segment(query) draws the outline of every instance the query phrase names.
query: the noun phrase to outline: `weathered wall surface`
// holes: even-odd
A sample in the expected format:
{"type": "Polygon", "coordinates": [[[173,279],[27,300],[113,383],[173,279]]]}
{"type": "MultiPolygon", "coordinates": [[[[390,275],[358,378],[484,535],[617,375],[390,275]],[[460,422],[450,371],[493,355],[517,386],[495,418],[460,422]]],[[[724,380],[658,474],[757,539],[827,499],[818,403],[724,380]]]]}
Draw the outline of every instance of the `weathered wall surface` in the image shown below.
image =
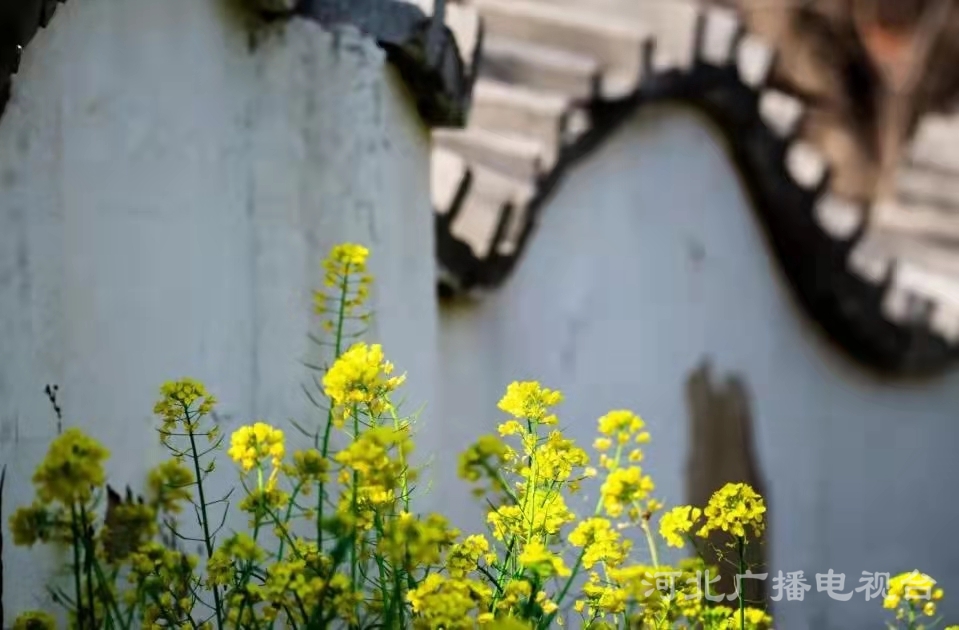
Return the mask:
{"type": "MultiPolygon", "coordinates": [[[[3,518],[30,498],[29,477],[57,429],[43,387],[58,382],[67,424],[85,426],[113,450],[109,480],[117,486],[141,483],[145,466],[161,457],[151,411],[161,381],[188,375],[204,380],[219,399],[226,430],[261,417],[282,425],[289,419],[318,420],[301,389],[311,375],[299,362],[311,359],[311,291],[322,283],[320,261],[334,243],[352,239],[369,245],[380,288],[374,304],[383,322],[372,332],[401,370],[409,370],[407,394],[412,405],[432,400],[435,317],[432,225],[428,185],[428,135],[380,49],[354,32],[328,33],[301,19],[258,34],[255,43],[242,22],[220,0],[88,0],[67,3],[25,51],[13,98],[0,124],[0,459],[9,465],[3,518]]],[[[37,603],[39,568],[26,551],[6,546],[5,572],[7,614],[37,603]]]]}
{"type": "MultiPolygon", "coordinates": [[[[959,593],[959,549],[951,542],[959,508],[950,498],[959,471],[953,453],[959,438],[959,378],[919,384],[880,382],[848,363],[797,313],[766,250],[740,183],[713,133],[697,118],[675,110],[645,113],[571,173],[547,208],[526,258],[508,284],[476,305],[447,307],[441,311],[442,413],[461,442],[493,429],[501,416],[494,404],[510,379],[536,379],[567,394],[559,415],[573,436],[590,445],[598,416],[613,408],[630,408],[643,415],[653,435],[646,462],[658,484],[657,494],[672,504],[684,502],[690,424],[685,387],[689,377],[708,358],[716,381],[737,375],[749,395],[755,446],[772,509],[770,549],[771,571],[803,571],[813,589],[802,603],[782,601],[776,607],[777,627],[818,630],[879,627],[884,619],[880,601],[866,602],[861,591],[843,603],[816,591],[815,573],[845,572],[845,591],[858,587],[862,572],[923,570],[939,578],[947,593],[959,593]]],[[[467,526],[480,509],[465,497],[460,521],[467,526]]],[[[959,599],[945,605],[948,620],[959,616],[959,599]]]]}

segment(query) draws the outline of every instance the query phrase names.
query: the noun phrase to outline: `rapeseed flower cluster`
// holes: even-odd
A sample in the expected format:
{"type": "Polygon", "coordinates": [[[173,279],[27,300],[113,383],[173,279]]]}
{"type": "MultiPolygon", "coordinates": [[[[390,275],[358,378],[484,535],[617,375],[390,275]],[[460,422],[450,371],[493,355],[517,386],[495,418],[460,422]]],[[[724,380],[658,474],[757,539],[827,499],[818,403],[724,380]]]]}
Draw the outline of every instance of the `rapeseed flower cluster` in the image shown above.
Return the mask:
{"type": "Polygon", "coordinates": [[[33,481],[39,500],[46,504],[56,503],[65,507],[88,503],[93,497],[94,490],[105,483],[104,463],[110,454],[104,447],[77,428],[69,428],[53,440],[45,458],[34,474],[33,481]]]}
{"type": "Polygon", "coordinates": [[[632,547],[632,541],[623,537],[610,520],[600,517],[591,517],[582,520],[569,534],[568,540],[571,545],[582,550],[582,567],[590,569],[598,563],[608,567],[620,567],[627,559],[632,547]]]}
{"type": "Polygon", "coordinates": [[[517,419],[522,419],[534,424],[553,425],[558,421],[556,415],[549,412],[550,408],[562,402],[562,393],[542,387],[538,382],[514,382],[509,385],[505,394],[498,404],[498,408],[517,419]]]}
{"type": "MultiPolygon", "coordinates": [[[[941,620],[938,616],[938,603],[944,596],[943,589],[936,586],[936,580],[930,576],[917,570],[892,576],[887,584],[882,607],[895,613],[897,627],[905,626],[909,630],[919,630],[936,626],[941,620]]],[[[959,630],[959,626],[950,626],[945,630],[959,630]]]]}
{"type": "Polygon", "coordinates": [[[314,292],[314,312],[321,317],[321,326],[327,333],[336,333],[338,338],[348,335],[343,326],[351,321],[368,322],[370,318],[370,312],[361,310],[369,298],[373,278],[367,271],[368,249],[360,244],[344,243],[334,247],[323,263],[324,275],[324,290],[314,292]]]}
{"type": "Polygon", "coordinates": [[[341,428],[346,417],[354,417],[361,412],[377,418],[389,409],[388,395],[404,383],[406,375],[392,376],[394,365],[385,359],[382,347],[378,344],[369,345],[359,341],[342,354],[325,375],[322,380],[324,391],[335,408],[334,423],[341,428]]]}
{"type": "Polygon", "coordinates": [[[333,457],[334,461],[341,466],[337,476],[344,491],[340,497],[338,513],[340,519],[365,530],[372,527],[379,512],[392,506],[404,492],[403,485],[416,479],[416,472],[408,469],[406,459],[413,446],[406,427],[398,430],[387,426],[379,426],[363,432],[351,443],[333,457]]]}
{"type": "Polygon", "coordinates": [[[763,610],[751,607],[745,607],[743,618],[744,626],[740,626],[740,612],[722,604],[708,609],[703,615],[703,630],[736,630],[742,627],[748,630],[770,630],[773,622],[772,617],[763,610]]]}
{"type": "Polygon", "coordinates": [[[305,494],[309,494],[314,485],[327,482],[329,477],[330,462],[320,451],[314,448],[295,451],[292,456],[293,463],[287,467],[286,472],[290,477],[296,479],[305,494]]]}
{"type": "Polygon", "coordinates": [[[434,573],[425,577],[417,586],[409,592],[408,599],[413,613],[412,628],[427,630],[443,628],[450,630],[472,630],[476,626],[478,617],[485,611],[492,596],[492,589],[487,585],[475,579],[448,577],[438,573],[434,573]]]}
{"type": "Polygon", "coordinates": [[[701,523],[696,535],[701,538],[708,538],[713,531],[721,530],[738,539],[743,539],[749,536],[759,537],[764,529],[764,517],[766,510],[763,499],[752,487],[744,483],[728,483],[712,495],[704,510],[691,506],[678,506],[665,513],[660,521],[660,532],[669,546],[680,548],[684,545],[684,536],[687,536],[701,523]]]}
{"type": "Polygon", "coordinates": [[[269,460],[275,470],[279,468],[285,453],[284,435],[282,431],[264,422],[258,422],[250,426],[244,426],[234,432],[231,437],[231,444],[228,454],[240,467],[245,472],[261,467],[265,461],[269,460]]]}
{"type": "Polygon", "coordinates": [[[431,514],[423,518],[418,518],[409,512],[401,512],[397,517],[384,524],[383,533],[379,543],[379,551],[395,565],[404,566],[409,571],[413,571],[416,567],[439,565],[442,561],[443,552],[451,547],[459,536],[459,531],[451,528],[446,518],[438,514],[431,514]]]}
{"type": "Polygon", "coordinates": [[[691,506],[676,506],[662,515],[660,522],[660,532],[667,544],[672,547],[680,548],[684,546],[683,535],[687,534],[694,528],[702,513],[701,509],[691,506]]]}
{"type": "MultiPolygon", "coordinates": [[[[11,517],[15,545],[47,543],[72,547],[71,579],[54,589],[75,629],[189,628],[204,629],[343,628],[539,630],[570,623],[586,628],[678,628],[770,630],[773,619],[761,608],[724,606],[703,598],[701,574],[716,571],[697,556],[670,566],[661,563],[650,523],[661,508],[651,475],[641,466],[650,436],[641,417],[628,410],[613,410],[597,420],[598,436],[589,452],[564,435],[556,409],[564,395],[535,381],[509,383],[497,407],[506,414],[495,435],[482,436],[460,454],[459,472],[486,504],[485,532],[460,532],[441,514],[417,514],[411,505],[419,472],[408,464],[413,448],[412,419],[401,416],[391,397],[404,383],[379,345],[357,341],[346,347],[348,321],[369,319],[362,309],[370,294],[367,248],[348,243],[335,247],[324,263],[324,292],[316,293],[316,310],[333,338],[322,346],[333,350],[320,381],[327,422],[312,433],[296,425],[314,444],[296,449],[284,431],[263,421],[235,428],[227,446],[212,418],[216,400],[201,382],[189,378],[163,384],[156,407],[160,438],[172,456],[148,472],[144,498],[122,497],[105,485],[106,448],[76,428],[56,438],[34,477],[37,500],[11,517]],[[229,497],[210,497],[207,482],[220,449],[233,461],[242,491],[237,506],[250,517],[248,530],[222,533],[229,497]],[[198,523],[189,531],[176,520],[188,503],[198,523]],[[197,545],[197,556],[179,549],[183,540],[197,545]],[[334,430],[343,446],[332,448],[334,430]],[[106,513],[97,508],[106,495],[106,513]]],[[[728,484],[715,493],[704,507],[680,506],[665,512],[658,522],[662,541],[673,548],[723,531],[743,545],[764,530],[765,508],[762,498],[746,484],[728,484]]],[[[929,577],[915,572],[893,578],[884,603],[912,630],[919,630],[918,618],[932,618],[942,592],[929,577]],[[931,590],[928,602],[914,595],[917,584],[931,590]]],[[[14,630],[55,628],[50,614],[32,610],[17,617],[14,630]]]]}
{"type": "Polygon", "coordinates": [[[56,619],[50,614],[43,611],[27,611],[20,614],[14,623],[13,630],[56,630],[56,619]]]}
{"type": "MultiPolygon", "coordinates": [[[[535,628],[562,622],[560,607],[571,602],[588,627],[642,626],[663,627],[675,621],[698,623],[704,607],[700,601],[670,593],[656,576],[672,571],[687,580],[704,565],[685,563],[680,570],[658,564],[653,544],[653,564],[633,563],[634,541],[628,530],[648,532],[646,522],[661,506],[651,495],[655,485],[639,464],[643,458],[642,446],[651,440],[642,419],[628,410],[614,410],[597,420],[599,437],[594,444],[605,479],[599,480],[600,492],[593,514],[579,519],[567,499],[580,493],[583,482],[598,475],[587,452],[563,435],[554,408],[562,399],[562,394],[531,381],[510,384],[498,407],[510,416],[498,426],[498,436],[483,436],[462,454],[459,474],[478,487],[485,485],[498,501],[490,501],[487,519],[491,546],[486,538],[472,539],[476,547],[469,559],[461,562],[459,554],[451,553],[448,568],[450,575],[488,577],[496,593],[478,622],[522,619],[535,628]],[[569,589],[582,570],[589,571],[584,585],[575,594],[569,589]],[[544,435],[539,432],[544,425],[551,429],[544,435]]],[[[683,581],[676,580],[682,594],[683,581]]]]}
{"type": "Polygon", "coordinates": [[[160,464],[149,472],[147,478],[147,490],[150,504],[154,506],[158,511],[173,514],[179,514],[182,510],[183,504],[190,501],[192,497],[192,486],[197,482],[194,473],[181,459],[170,459],[160,464]]]}
{"type": "Polygon", "coordinates": [[[164,431],[171,432],[175,430],[178,424],[187,425],[196,422],[199,418],[209,414],[216,403],[216,399],[208,393],[203,383],[191,378],[185,378],[165,383],[161,388],[161,397],[154,406],[154,413],[162,418],[164,431]]]}
{"type": "Polygon", "coordinates": [[[714,530],[722,530],[738,538],[746,537],[749,530],[757,537],[762,533],[764,526],[765,505],[761,496],[746,483],[728,483],[711,497],[703,512],[706,522],[697,534],[702,537],[706,537],[714,530]]]}

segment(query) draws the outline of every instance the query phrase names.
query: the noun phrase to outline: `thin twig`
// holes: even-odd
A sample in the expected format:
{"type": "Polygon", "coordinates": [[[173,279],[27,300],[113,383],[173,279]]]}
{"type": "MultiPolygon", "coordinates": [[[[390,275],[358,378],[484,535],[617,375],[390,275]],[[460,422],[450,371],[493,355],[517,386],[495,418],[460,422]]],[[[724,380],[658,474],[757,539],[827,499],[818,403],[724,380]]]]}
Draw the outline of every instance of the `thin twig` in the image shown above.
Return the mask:
{"type": "Polygon", "coordinates": [[[58,385],[54,384],[53,385],[47,384],[45,388],[45,392],[55,412],[57,419],[57,433],[59,436],[62,432],[62,410],[57,401],[57,394],[59,389],[58,385]]]}

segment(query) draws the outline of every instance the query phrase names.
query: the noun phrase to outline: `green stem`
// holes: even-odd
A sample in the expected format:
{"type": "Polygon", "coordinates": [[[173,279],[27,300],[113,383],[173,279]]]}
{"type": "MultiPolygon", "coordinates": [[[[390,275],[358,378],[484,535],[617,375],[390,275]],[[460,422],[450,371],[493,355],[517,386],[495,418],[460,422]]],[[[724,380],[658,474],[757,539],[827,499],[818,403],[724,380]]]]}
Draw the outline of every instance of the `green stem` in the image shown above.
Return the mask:
{"type": "MultiPolygon", "coordinates": [[[[402,472],[400,477],[401,489],[403,500],[404,510],[409,513],[410,505],[408,468],[405,456],[400,447],[399,452],[399,458],[402,472]]],[[[394,424],[394,429],[398,434],[401,429],[399,418],[393,405],[389,402],[389,408],[394,424]]]]}
{"type": "MultiPolygon", "coordinates": [[[[243,614],[248,603],[252,606],[250,598],[246,591],[246,586],[254,568],[252,561],[248,560],[245,564],[244,570],[241,576],[239,590],[244,593],[243,601],[241,602],[237,618],[241,622],[243,618],[243,614]]],[[[257,542],[261,525],[259,515],[254,522],[252,537],[253,541],[257,542]]],[[[273,628],[273,622],[271,622],[270,628],[273,628]]],[[[281,550],[283,542],[281,538],[281,550]]]]}
{"type": "MultiPolygon", "coordinates": [[[[359,543],[358,529],[355,520],[357,518],[358,498],[358,488],[359,476],[358,471],[354,468],[352,476],[352,494],[351,505],[354,522],[352,525],[354,537],[350,552],[351,562],[351,581],[353,590],[356,591],[357,587],[357,567],[358,563],[357,552],[357,547],[359,543]]],[[[360,430],[358,411],[358,406],[354,404],[353,411],[353,440],[358,439],[360,430]]]]}
{"type": "Polygon", "coordinates": [[[745,630],[745,604],[744,591],[742,577],[745,573],[745,540],[743,536],[739,536],[738,541],[739,567],[739,574],[738,595],[740,618],[740,630],[745,630]]]}
{"type": "Polygon", "coordinates": [[[496,590],[490,608],[491,611],[495,611],[497,605],[504,592],[504,587],[512,577],[507,564],[511,557],[516,543],[516,539],[513,535],[507,544],[505,556],[503,565],[495,567],[499,571],[499,575],[494,583],[496,590]]]}
{"type": "Polygon", "coordinates": [[[405,628],[405,601],[402,595],[402,581],[399,572],[394,569],[393,575],[394,581],[394,598],[399,614],[399,622],[396,627],[399,629],[405,628]]]}
{"type": "MultiPolygon", "coordinates": [[[[208,560],[213,556],[213,543],[210,529],[202,475],[193,427],[191,426],[189,409],[184,407],[184,425],[189,437],[191,449],[191,459],[193,460],[197,486],[205,548],[208,560]]],[[[213,585],[212,589],[214,598],[215,612],[218,630],[223,630],[223,608],[218,585],[213,585]]]]}
{"type": "MultiPolygon", "coordinates": [[[[276,523],[278,527],[282,527],[284,532],[286,531],[286,526],[290,521],[293,509],[296,499],[304,485],[302,483],[298,483],[294,488],[289,501],[282,523],[278,521],[276,523]]],[[[277,556],[278,561],[283,561],[286,542],[286,536],[281,536],[277,556]]]]}
{"type": "Polygon", "coordinates": [[[532,615],[533,610],[537,594],[540,590],[541,586],[539,577],[534,577],[531,583],[531,591],[523,610],[523,617],[528,620],[532,615]]]}
{"type": "MultiPolygon", "coordinates": [[[[122,616],[120,612],[119,607],[112,594],[109,587],[109,582],[103,572],[96,558],[93,540],[85,534],[83,538],[84,548],[85,555],[87,559],[90,578],[92,584],[92,576],[96,576],[97,584],[104,595],[104,602],[109,614],[110,627],[113,627],[113,618],[115,617],[118,621],[122,620],[122,616]]],[[[86,511],[85,507],[81,506],[81,512],[83,524],[87,523],[86,511]]],[[[93,605],[93,600],[94,596],[91,589],[91,608],[93,605]]]]}
{"type": "Polygon", "coordinates": [[[652,561],[654,568],[659,568],[659,563],[657,547],[650,527],[649,526],[649,520],[644,516],[642,519],[642,526],[650,552],[652,561]]]}
{"type": "MultiPolygon", "coordinates": [[[[342,337],[345,312],[345,306],[348,290],[349,264],[347,263],[340,288],[340,294],[337,318],[337,324],[335,338],[334,361],[339,358],[342,350],[342,337]]],[[[322,529],[324,510],[325,487],[322,481],[318,484],[317,511],[317,541],[318,549],[323,550],[323,533],[322,529]]],[[[321,452],[322,457],[325,462],[329,451],[329,445],[333,423],[333,416],[334,412],[332,406],[329,409],[323,436],[321,452]]]]}
{"type": "Polygon", "coordinates": [[[97,623],[95,601],[93,575],[93,554],[92,543],[89,539],[90,528],[89,528],[85,506],[81,504],[80,509],[80,523],[79,527],[82,533],[85,554],[83,556],[84,567],[87,583],[86,582],[87,597],[89,602],[91,627],[96,628],[98,627],[97,623]]]}
{"type": "Polygon", "coordinates": [[[537,468],[534,454],[538,443],[538,436],[535,429],[535,425],[531,422],[527,421],[529,434],[533,436],[531,452],[527,460],[527,465],[530,470],[530,476],[526,484],[527,492],[523,508],[523,513],[529,513],[529,527],[527,533],[527,544],[532,538],[535,520],[536,505],[535,501],[536,497],[537,483],[537,468]],[[529,511],[526,510],[526,505],[529,505],[529,511]]]}
{"type": "MultiPolygon", "coordinates": [[[[71,505],[71,529],[73,537],[73,555],[74,561],[73,565],[74,581],[75,599],[77,610],[78,625],[82,630],[87,618],[83,606],[82,590],[81,583],[81,574],[80,538],[78,533],[77,520],[77,515],[75,506],[71,505]]],[[[94,626],[90,626],[90,630],[94,630],[94,626]]]]}
{"type": "MultiPolygon", "coordinates": [[[[386,566],[382,555],[374,550],[373,557],[379,572],[379,584],[384,610],[385,622],[392,619],[392,606],[398,602],[395,599],[387,604],[389,597],[389,589],[387,583],[387,575],[386,566]]],[[[379,543],[382,538],[381,534],[383,530],[382,522],[379,513],[374,513],[374,525],[377,532],[377,540],[374,540],[374,549],[379,546],[379,543]]],[[[391,564],[394,576],[397,574],[396,569],[397,568],[391,564]]]]}

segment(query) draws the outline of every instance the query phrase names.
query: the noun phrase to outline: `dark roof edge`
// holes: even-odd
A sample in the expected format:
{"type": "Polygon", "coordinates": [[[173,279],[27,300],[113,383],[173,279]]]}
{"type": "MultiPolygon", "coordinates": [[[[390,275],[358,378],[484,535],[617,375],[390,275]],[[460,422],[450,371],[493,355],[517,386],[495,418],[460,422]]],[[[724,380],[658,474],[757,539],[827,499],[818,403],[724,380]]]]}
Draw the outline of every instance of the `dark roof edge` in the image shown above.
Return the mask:
{"type": "MultiPolygon", "coordinates": [[[[272,12],[272,17],[300,15],[328,27],[349,23],[377,41],[408,86],[423,120],[432,127],[460,126],[464,124],[472,87],[471,73],[450,29],[444,25],[434,29],[433,19],[416,6],[395,0],[300,0],[292,11],[272,12]]],[[[15,0],[0,4],[0,115],[2,115],[11,93],[12,78],[18,71],[21,53],[38,29],[48,24],[59,4],[66,0],[15,0]]],[[[475,51],[467,51],[468,59],[473,59],[475,51]]],[[[291,0],[281,0],[280,6],[291,0]]]]}
{"type": "Polygon", "coordinates": [[[422,119],[432,127],[460,127],[464,125],[471,95],[473,76],[466,59],[475,59],[475,51],[466,51],[466,56],[459,50],[454,35],[445,24],[434,25],[434,16],[428,16],[416,5],[396,0],[300,0],[295,10],[296,14],[316,21],[326,27],[351,25],[373,39],[385,50],[388,59],[396,68],[408,87],[422,119]]]}
{"type": "MultiPolygon", "coordinates": [[[[862,229],[846,241],[837,240],[824,231],[814,216],[815,201],[825,193],[826,182],[812,192],[797,185],[786,171],[785,154],[794,138],[781,138],[764,123],[759,108],[759,92],[743,83],[734,64],[719,67],[697,60],[689,71],[673,71],[645,79],[635,94],[618,101],[594,101],[589,107],[594,126],[583,138],[563,150],[555,168],[539,180],[515,254],[506,256],[497,253],[496,243],[503,237],[511,208],[503,208],[499,229],[487,258],[479,260],[467,244],[453,236],[449,229],[458,210],[456,202],[446,214],[435,214],[438,262],[448,273],[441,295],[493,288],[505,280],[520,260],[544,205],[569,167],[592,152],[646,104],[671,101],[691,105],[708,116],[726,138],[731,155],[746,184],[756,216],[797,301],[819,326],[857,361],[878,372],[893,376],[925,376],[940,373],[959,356],[959,350],[931,329],[926,320],[908,326],[892,322],[883,315],[882,304],[890,281],[872,285],[851,270],[848,260],[853,247],[862,234],[862,229]]],[[[464,177],[457,199],[460,203],[467,195],[471,178],[464,177]]]]}
{"type": "Polygon", "coordinates": [[[18,72],[22,51],[31,40],[39,28],[46,27],[52,18],[59,4],[66,0],[17,0],[0,4],[0,114],[1,116],[11,95],[12,77],[18,72]]]}

